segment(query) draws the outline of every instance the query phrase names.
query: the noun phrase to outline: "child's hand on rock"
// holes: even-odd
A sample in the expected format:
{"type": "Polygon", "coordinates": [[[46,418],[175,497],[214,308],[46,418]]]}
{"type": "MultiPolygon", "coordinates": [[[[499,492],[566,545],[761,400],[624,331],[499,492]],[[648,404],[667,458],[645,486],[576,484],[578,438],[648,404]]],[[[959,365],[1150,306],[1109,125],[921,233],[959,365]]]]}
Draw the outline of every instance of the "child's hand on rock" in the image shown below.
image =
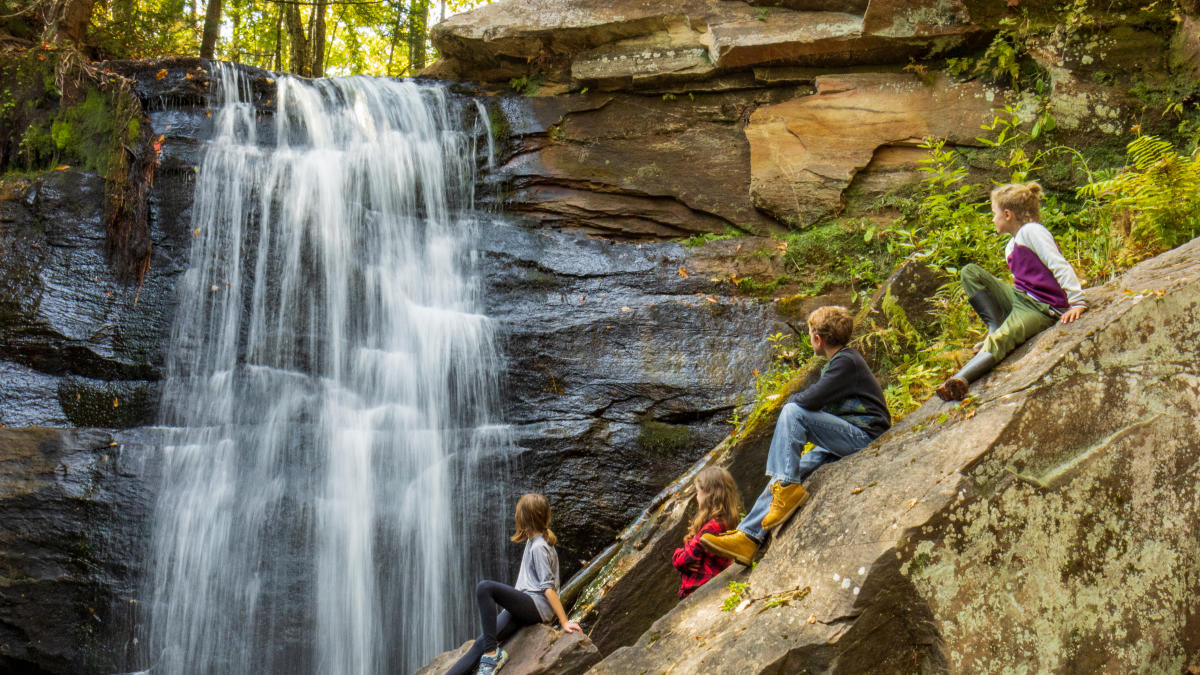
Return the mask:
{"type": "Polygon", "coordinates": [[[1064,324],[1068,324],[1079,318],[1085,310],[1085,307],[1073,307],[1062,314],[1060,321],[1064,324]]]}
{"type": "Polygon", "coordinates": [[[582,630],[578,623],[573,621],[569,621],[564,624],[562,628],[565,633],[578,632],[582,632],[582,630]]]}

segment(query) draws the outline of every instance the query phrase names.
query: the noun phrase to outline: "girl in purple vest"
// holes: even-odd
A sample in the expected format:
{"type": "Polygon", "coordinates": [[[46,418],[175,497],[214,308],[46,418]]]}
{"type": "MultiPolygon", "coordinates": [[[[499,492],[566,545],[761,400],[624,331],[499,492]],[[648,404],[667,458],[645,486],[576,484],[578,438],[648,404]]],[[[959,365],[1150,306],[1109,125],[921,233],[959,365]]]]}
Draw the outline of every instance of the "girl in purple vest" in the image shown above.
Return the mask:
{"type": "Polygon", "coordinates": [[[1051,233],[1039,223],[1042,188],[1036,183],[1002,185],[991,192],[992,219],[998,231],[1012,236],[1006,247],[1006,258],[1014,279],[1013,287],[1004,283],[978,265],[968,264],[961,269],[960,279],[969,302],[988,327],[988,333],[979,352],[958,372],[938,387],[937,394],[944,400],[960,400],[966,396],[969,383],[979,378],[1020,345],[1057,321],[1065,324],[1075,321],[1086,309],[1079,280],[1074,270],[1061,253],[1051,233]]]}

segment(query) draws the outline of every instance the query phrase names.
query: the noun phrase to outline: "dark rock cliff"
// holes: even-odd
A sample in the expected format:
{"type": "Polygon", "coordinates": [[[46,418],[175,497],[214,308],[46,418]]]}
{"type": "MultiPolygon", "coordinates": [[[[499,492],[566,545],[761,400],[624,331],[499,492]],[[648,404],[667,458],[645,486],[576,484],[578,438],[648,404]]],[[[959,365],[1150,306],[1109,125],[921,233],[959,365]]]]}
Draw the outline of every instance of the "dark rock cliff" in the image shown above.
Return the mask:
{"type": "MultiPolygon", "coordinates": [[[[94,174],[68,169],[28,178],[4,179],[0,197],[0,366],[7,384],[0,396],[1,451],[7,459],[0,479],[21,485],[38,479],[40,486],[0,495],[0,509],[23,516],[3,520],[0,554],[10,561],[10,588],[0,662],[16,672],[116,671],[133,668],[137,589],[145,569],[144,546],[156,485],[152,462],[158,393],[175,303],[175,278],[186,268],[190,243],[191,190],[208,131],[206,63],[184,59],[112,66],[134,80],[162,150],[150,198],[151,265],[141,285],[120,283],[104,254],[103,181],[94,174]],[[118,469],[113,458],[133,456],[139,469],[118,469]],[[55,523],[45,532],[27,524],[40,517],[55,523]],[[86,540],[86,555],[69,549],[86,540]]],[[[727,418],[752,398],[753,371],[765,360],[765,336],[777,329],[771,303],[726,295],[731,286],[710,279],[727,272],[736,249],[686,249],[674,243],[595,240],[583,232],[544,231],[493,216],[477,241],[485,283],[486,313],[498,319],[506,362],[504,419],[513,425],[516,453],[510,460],[511,491],[545,491],[554,503],[565,577],[602,549],[650,498],[728,432],[727,418]]],[[[269,123],[272,82],[268,73],[256,72],[254,85],[264,117],[269,123]]]]}

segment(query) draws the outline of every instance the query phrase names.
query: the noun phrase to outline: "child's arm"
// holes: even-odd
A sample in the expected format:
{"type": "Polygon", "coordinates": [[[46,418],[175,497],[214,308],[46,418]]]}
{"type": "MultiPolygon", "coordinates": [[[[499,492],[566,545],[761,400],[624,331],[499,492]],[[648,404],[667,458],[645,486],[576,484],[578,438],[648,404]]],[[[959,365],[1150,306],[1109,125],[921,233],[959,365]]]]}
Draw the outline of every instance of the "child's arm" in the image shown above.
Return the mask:
{"type": "Polygon", "coordinates": [[[672,563],[674,568],[681,573],[693,571],[701,564],[700,536],[706,531],[703,529],[686,542],[683,547],[675,549],[672,558],[672,563]]]}
{"type": "Polygon", "coordinates": [[[582,632],[580,626],[575,622],[569,620],[566,614],[557,592],[552,588],[547,588],[544,592],[545,597],[553,610],[564,632],[568,633],[573,632],[582,632]]]}

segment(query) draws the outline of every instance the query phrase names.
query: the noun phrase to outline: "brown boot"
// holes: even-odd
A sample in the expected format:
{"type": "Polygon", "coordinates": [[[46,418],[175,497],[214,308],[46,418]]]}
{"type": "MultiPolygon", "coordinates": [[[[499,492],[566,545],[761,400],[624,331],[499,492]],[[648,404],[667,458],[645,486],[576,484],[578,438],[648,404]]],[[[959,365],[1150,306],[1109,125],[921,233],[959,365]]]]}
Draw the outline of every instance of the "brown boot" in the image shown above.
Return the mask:
{"type": "Polygon", "coordinates": [[[964,379],[956,378],[949,378],[935,390],[937,394],[943,401],[961,400],[966,396],[968,389],[968,384],[964,379]]]}
{"type": "Polygon", "coordinates": [[[762,520],[761,527],[765,530],[771,530],[784,523],[808,500],[809,495],[803,486],[798,483],[785,484],[777,481],[771,487],[773,497],[768,513],[762,520]]]}
{"type": "Polygon", "coordinates": [[[758,544],[751,539],[745,534],[739,530],[729,530],[718,535],[708,534],[702,535],[700,542],[706,549],[717,555],[730,558],[748,567],[758,548],[758,544]]]}

